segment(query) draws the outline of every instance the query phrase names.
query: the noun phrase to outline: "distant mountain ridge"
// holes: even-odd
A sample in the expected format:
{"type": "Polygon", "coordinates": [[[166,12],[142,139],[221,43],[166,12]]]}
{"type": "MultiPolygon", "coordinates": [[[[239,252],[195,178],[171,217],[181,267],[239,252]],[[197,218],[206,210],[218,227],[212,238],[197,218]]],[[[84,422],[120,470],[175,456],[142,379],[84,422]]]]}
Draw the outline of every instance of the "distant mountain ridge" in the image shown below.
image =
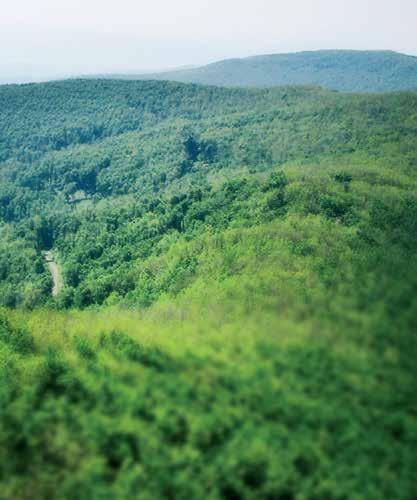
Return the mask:
{"type": "Polygon", "coordinates": [[[417,57],[390,51],[321,50],[316,51],[254,56],[248,58],[223,60],[202,67],[139,75],[108,75],[112,78],[167,80],[189,83],[223,86],[238,86],[261,87],[288,85],[316,85],[335,90],[351,92],[377,92],[396,91],[417,89],[417,57]]]}

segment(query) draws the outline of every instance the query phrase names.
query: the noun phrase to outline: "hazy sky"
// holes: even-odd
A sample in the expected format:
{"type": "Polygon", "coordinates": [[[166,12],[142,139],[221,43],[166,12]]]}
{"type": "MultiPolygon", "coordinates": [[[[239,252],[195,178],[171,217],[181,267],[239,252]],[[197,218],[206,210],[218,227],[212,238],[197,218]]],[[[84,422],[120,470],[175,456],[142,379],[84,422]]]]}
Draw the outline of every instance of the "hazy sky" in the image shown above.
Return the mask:
{"type": "Polygon", "coordinates": [[[37,78],[54,74],[137,71],[191,64],[202,64],[224,58],[257,54],[329,48],[390,49],[417,55],[417,0],[110,0],[0,0],[0,80],[9,76],[24,75],[37,78]]]}

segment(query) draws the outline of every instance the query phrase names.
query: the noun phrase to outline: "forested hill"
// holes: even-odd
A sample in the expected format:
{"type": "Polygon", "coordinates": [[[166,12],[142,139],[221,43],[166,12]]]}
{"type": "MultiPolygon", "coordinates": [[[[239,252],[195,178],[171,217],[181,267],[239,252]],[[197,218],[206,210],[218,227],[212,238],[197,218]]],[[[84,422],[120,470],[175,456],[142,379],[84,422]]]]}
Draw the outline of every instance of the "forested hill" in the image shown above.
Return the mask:
{"type": "Polygon", "coordinates": [[[263,87],[281,85],[316,85],[335,90],[353,92],[381,92],[412,89],[417,89],[417,57],[389,51],[322,50],[318,51],[254,56],[246,58],[225,60],[197,68],[135,76],[125,76],[125,78],[136,78],[166,80],[224,86],[240,86],[263,87]]]}
{"type": "Polygon", "coordinates": [[[4,499],[158,499],[269,500],[334,499],[405,500],[417,498],[415,475],[417,468],[417,375],[417,93],[345,94],[312,87],[280,87],[269,89],[224,88],[154,81],[73,80],[47,84],[0,87],[0,497],[4,499]],[[60,278],[54,296],[50,269],[60,278]]]}
{"type": "MultiPolygon", "coordinates": [[[[54,247],[59,251],[66,285],[61,300],[83,306],[104,301],[113,294],[123,298],[138,286],[134,277],[137,259],[151,256],[164,238],[202,231],[209,226],[225,228],[241,219],[267,220],[275,211],[248,212],[234,205],[234,197],[247,197],[253,188],[252,204],[259,204],[264,187],[252,187],[280,167],[292,164],[344,164],[352,156],[354,165],[371,162],[399,166],[412,165],[416,157],[416,124],[417,93],[405,93],[361,96],[340,94],[311,87],[284,87],[264,90],[232,89],[152,81],[73,80],[53,83],[0,87],[0,217],[3,222],[0,261],[1,303],[35,305],[50,299],[51,281],[40,252],[54,247]]],[[[145,303],[154,300],[148,296],[137,300],[145,303]]],[[[142,287],[139,294],[147,294],[142,287]]]]}

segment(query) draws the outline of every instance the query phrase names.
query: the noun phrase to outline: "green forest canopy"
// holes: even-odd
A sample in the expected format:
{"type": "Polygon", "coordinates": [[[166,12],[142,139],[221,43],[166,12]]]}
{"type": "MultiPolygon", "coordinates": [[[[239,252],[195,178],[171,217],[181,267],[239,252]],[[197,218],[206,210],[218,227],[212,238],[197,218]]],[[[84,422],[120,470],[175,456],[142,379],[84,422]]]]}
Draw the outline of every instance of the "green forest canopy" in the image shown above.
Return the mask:
{"type": "Polygon", "coordinates": [[[366,498],[414,499],[417,437],[416,407],[417,229],[417,92],[353,96],[310,87],[287,87],[259,90],[219,88],[161,82],[77,80],[36,85],[0,87],[0,374],[0,482],[3,498],[259,498],[263,499],[366,498]],[[42,251],[53,249],[63,274],[64,290],[53,300],[51,279],[42,251]]]}

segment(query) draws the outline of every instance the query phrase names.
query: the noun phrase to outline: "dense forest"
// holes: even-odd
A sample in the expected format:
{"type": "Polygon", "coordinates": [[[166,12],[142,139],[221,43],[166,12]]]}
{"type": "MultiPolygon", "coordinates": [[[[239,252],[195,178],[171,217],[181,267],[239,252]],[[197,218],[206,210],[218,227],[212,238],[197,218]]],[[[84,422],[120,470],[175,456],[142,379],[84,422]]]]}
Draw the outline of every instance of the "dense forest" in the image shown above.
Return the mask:
{"type": "Polygon", "coordinates": [[[148,499],[161,498],[265,499],[290,500],[382,498],[411,500],[417,496],[415,481],[417,436],[416,375],[417,337],[417,93],[345,94],[312,87],[281,87],[262,89],[223,88],[159,81],[77,80],[0,88],[0,498],[148,499]],[[51,274],[44,256],[51,251],[62,275],[62,291],[53,298],[51,274]]]}
{"type": "Polygon", "coordinates": [[[279,85],[316,85],[335,90],[350,92],[381,92],[417,89],[417,57],[389,51],[322,50],[283,54],[261,55],[238,59],[228,59],[195,68],[182,69],[142,75],[123,75],[123,78],[166,80],[210,85],[256,87],[265,87],[279,85]]]}
{"type": "MultiPolygon", "coordinates": [[[[1,303],[6,306],[24,305],[30,308],[48,301],[51,282],[41,252],[54,248],[60,260],[67,285],[61,299],[66,306],[100,304],[111,296],[134,298],[143,293],[143,286],[137,287],[138,262],[159,254],[161,242],[193,239],[208,230],[220,231],[239,223],[248,226],[268,221],[276,215],[267,195],[277,195],[276,188],[268,188],[268,176],[278,174],[286,178],[291,170],[296,177],[306,172],[296,164],[337,166],[334,162],[354,168],[364,164],[396,165],[397,170],[410,168],[416,158],[416,94],[408,93],[366,97],[343,95],[310,88],[280,88],[257,91],[193,86],[155,82],[69,81],[49,84],[1,87],[0,145],[0,214],[2,218],[2,250],[0,259],[1,303]]],[[[348,209],[336,206],[352,203],[341,182],[334,181],[318,190],[315,212],[322,212],[324,198],[335,205],[335,215],[348,209]]],[[[293,191],[293,204],[288,200],[276,207],[277,213],[307,211],[299,206],[311,184],[293,181],[286,189],[293,191]]]]}

